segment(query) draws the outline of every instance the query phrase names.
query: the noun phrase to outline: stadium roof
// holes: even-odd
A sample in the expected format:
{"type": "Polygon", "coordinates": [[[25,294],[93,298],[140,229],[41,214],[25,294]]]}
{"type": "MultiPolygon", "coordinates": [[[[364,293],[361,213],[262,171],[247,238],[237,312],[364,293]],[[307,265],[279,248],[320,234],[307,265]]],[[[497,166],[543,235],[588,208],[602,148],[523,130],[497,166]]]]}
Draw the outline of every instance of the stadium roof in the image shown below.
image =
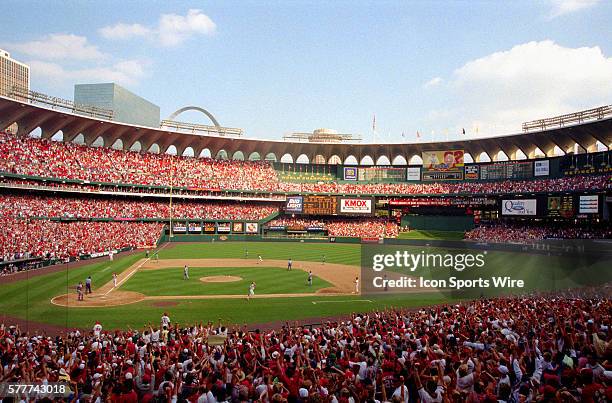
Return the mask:
{"type": "Polygon", "coordinates": [[[73,141],[79,134],[83,135],[85,144],[92,145],[100,136],[108,147],[120,139],[126,151],[138,141],[142,150],[148,150],[156,143],[161,152],[166,152],[170,146],[174,146],[180,156],[188,147],[192,148],[195,156],[199,156],[202,150],[208,149],[214,157],[223,149],[231,159],[239,150],[247,160],[255,151],[262,159],[272,153],[278,161],[286,154],[292,155],[293,161],[305,154],[311,162],[323,159],[328,162],[335,155],[343,162],[351,155],[359,161],[369,155],[375,162],[384,155],[391,161],[400,155],[408,161],[414,156],[420,156],[423,151],[462,149],[478,162],[484,153],[495,162],[501,150],[510,160],[517,159],[520,151],[529,158],[534,158],[537,148],[548,156],[554,156],[555,146],[566,152],[573,152],[576,143],[584,151],[597,151],[597,140],[609,148],[612,144],[612,116],[608,115],[583,123],[578,123],[541,131],[493,137],[439,142],[408,143],[354,144],[341,144],[290,142],[279,140],[268,140],[209,135],[198,135],[158,128],[137,126],[76,114],[69,111],[55,109],[51,106],[41,106],[0,96],[0,130],[4,130],[13,124],[18,124],[18,135],[26,135],[37,128],[41,129],[43,138],[49,138],[62,130],[64,141],[73,141]]]}

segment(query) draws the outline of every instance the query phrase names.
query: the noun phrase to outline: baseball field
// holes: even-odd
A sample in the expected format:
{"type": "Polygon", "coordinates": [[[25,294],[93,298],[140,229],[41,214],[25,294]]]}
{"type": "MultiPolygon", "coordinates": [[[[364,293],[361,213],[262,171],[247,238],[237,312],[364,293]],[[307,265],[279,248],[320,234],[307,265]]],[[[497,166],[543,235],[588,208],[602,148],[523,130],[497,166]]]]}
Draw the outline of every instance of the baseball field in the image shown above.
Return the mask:
{"type": "MultiPolygon", "coordinates": [[[[63,269],[56,267],[54,272],[37,271],[27,272],[27,278],[3,283],[0,287],[0,312],[5,323],[15,319],[70,328],[89,328],[97,320],[107,328],[141,327],[149,322],[157,324],[162,313],[168,312],[174,321],[184,324],[222,320],[225,324],[248,324],[253,327],[292,320],[319,323],[322,318],[337,317],[353,312],[379,310],[389,307],[417,307],[458,300],[462,296],[451,293],[430,291],[371,297],[355,293],[355,278],[360,276],[361,245],[352,244],[278,242],[218,242],[212,243],[169,243],[150,253],[149,258],[140,252],[115,257],[114,261],[103,259],[82,266],[63,269]],[[84,301],[77,301],[76,285],[91,275],[93,293],[84,296],[84,301]],[[247,298],[250,283],[256,283],[254,296],[247,298]],[[287,270],[288,259],[292,259],[292,271],[287,270]],[[184,265],[188,266],[188,280],[184,275],[184,265]],[[116,286],[113,281],[113,273],[117,275],[116,286]],[[312,283],[307,280],[312,272],[312,283]]],[[[505,268],[504,273],[520,273],[523,279],[537,283],[551,262],[546,257],[528,254],[498,252],[490,254],[490,264],[505,268]]],[[[558,286],[564,286],[562,278],[558,286]]]]}

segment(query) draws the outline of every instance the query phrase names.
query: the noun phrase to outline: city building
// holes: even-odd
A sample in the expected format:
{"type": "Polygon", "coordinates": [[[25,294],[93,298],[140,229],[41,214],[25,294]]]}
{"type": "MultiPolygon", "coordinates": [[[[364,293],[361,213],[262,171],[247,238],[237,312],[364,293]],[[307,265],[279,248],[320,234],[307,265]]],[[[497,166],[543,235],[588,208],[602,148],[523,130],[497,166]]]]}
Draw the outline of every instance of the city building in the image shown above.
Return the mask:
{"type": "Polygon", "coordinates": [[[78,105],[84,105],[93,106],[113,111],[113,120],[118,122],[157,128],[160,126],[160,107],[114,83],[98,83],[96,84],[76,84],[74,88],[74,103],[78,105]]]}

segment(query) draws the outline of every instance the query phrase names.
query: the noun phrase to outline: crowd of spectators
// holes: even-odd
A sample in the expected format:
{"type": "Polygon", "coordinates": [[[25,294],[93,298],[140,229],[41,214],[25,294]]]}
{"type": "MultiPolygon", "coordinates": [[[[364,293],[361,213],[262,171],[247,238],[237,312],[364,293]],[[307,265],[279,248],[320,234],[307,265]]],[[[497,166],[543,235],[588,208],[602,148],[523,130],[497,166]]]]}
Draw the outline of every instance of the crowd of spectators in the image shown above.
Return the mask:
{"type": "Polygon", "coordinates": [[[575,225],[556,225],[532,224],[504,222],[500,223],[489,223],[478,226],[473,229],[466,232],[464,237],[465,239],[483,242],[509,243],[530,243],[528,242],[548,239],[612,239],[612,228],[608,227],[602,227],[598,228],[588,225],[583,226],[575,225]]]}
{"type": "Polygon", "coordinates": [[[204,158],[182,157],[142,152],[128,152],[105,147],[89,147],[72,143],[55,142],[50,140],[25,137],[18,137],[8,133],[0,133],[0,171],[18,174],[54,178],[74,179],[97,182],[183,187],[207,190],[274,189],[274,184],[278,182],[276,172],[271,164],[265,162],[247,161],[233,161],[204,158]]]}
{"type": "Polygon", "coordinates": [[[120,250],[126,248],[151,247],[155,246],[161,234],[163,224],[153,223],[90,222],[83,221],[65,222],[16,218],[4,215],[0,222],[0,261],[10,261],[29,258],[40,258],[52,260],[61,260],[69,258],[77,258],[83,255],[99,254],[104,252],[120,250]]]}
{"type": "Polygon", "coordinates": [[[463,182],[444,183],[440,182],[430,183],[378,183],[356,184],[331,182],[315,184],[309,183],[279,183],[279,190],[290,192],[306,192],[352,194],[399,194],[403,195],[422,194],[494,194],[536,192],[546,191],[554,192],[605,189],[612,189],[612,182],[609,175],[565,177],[561,178],[530,180],[509,180],[490,182],[463,182]]]}
{"type": "Polygon", "coordinates": [[[0,327],[0,380],[4,382],[65,382],[72,386],[69,401],[98,402],[325,402],[342,403],[365,402],[467,402],[471,403],[520,402],[604,402],[612,400],[612,303],[609,298],[549,296],[528,296],[505,299],[485,299],[459,304],[405,311],[397,309],[353,315],[342,321],[330,321],[317,327],[290,325],[268,331],[229,328],[208,322],[180,326],[165,312],[160,323],[147,326],[143,330],[107,331],[102,323],[96,323],[91,331],[72,330],[67,335],[51,337],[44,334],[28,334],[18,327],[0,327]],[[221,344],[208,342],[211,336],[223,340],[221,344]]]}
{"type": "Polygon", "coordinates": [[[399,232],[399,228],[396,222],[387,219],[365,218],[363,219],[335,219],[327,221],[326,226],[329,236],[338,237],[381,238],[394,238],[398,236],[399,232]]]}
{"type": "Polygon", "coordinates": [[[96,182],[189,188],[193,191],[214,191],[233,190],[279,192],[306,192],[352,194],[489,194],[545,191],[552,192],[611,189],[610,175],[577,176],[549,179],[483,182],[423,183],[369,183],[365,184],[332,182],[308,183],[282,182],[271,163],[263,161],[234,161],[205,158],[183,157],[161,154],[116,150],[111,148],[86,146],[25,137],[19,137],[6,133],[0,133],[0,171],[4,172],[50,178],[73,179],[96,182]]]}
{"type": "Polygon", "coordinates": [[[18,195],[0,194],[0,212],[14,216],[25,217],[70,218],[109,218],[113,219],[134,218],[166,219],[172,215],[173,218],[240,220],[261,220],[278,211],[278,207],[268,204],[229,202],[213,202],[201,200],[173,200],[171,215],[169,201],[127,198],[123,199],[115,198],[81,197],[60,197],[29,195],[18,195]]]}
{"type": "Polygon", "coordinates": [[[328,236],[335,237],[385,238],[394,238],[398,236],[399,232],[399,228],[396,222],[380,218],[324,218],[290,217],[286,216],[276,218],[268,223],[265,227],[284,227],[288,230],[299,228],[306,229],[316,227],[328,232],[328,236]]]}

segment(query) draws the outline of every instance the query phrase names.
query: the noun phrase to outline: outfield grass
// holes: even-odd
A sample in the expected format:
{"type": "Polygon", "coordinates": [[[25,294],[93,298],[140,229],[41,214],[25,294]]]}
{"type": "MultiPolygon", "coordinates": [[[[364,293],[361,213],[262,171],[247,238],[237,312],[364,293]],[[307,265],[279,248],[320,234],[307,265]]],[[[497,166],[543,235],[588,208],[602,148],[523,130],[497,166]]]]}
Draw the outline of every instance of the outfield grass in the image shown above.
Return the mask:
{"type": "Polygon", "coordinates": [[[319,289],[333,286],[315,275],[311,286],[307,285],[307,273],[300,270],[289,271],[275,267],[242,267],[238,268],[232,267],[205,268],[189,267],[189,280],[183,280],[183,267],[152,270],[143,270],[138,272],[121,286],[121,290],[134,291],[142,293],[148,296],[204,295],[246,295],[252,280],[256,282],[256,294],[287,294],[294,293],[299,294],[315,292],[319,289]],[[223,276],[225,275],[241,277],[240,281],[220,283],[205,283],[199,280],[203,276],[223,276]]]}
{"type": "Polygon", "coordinates": [[[403,232],[399,234],[398,239],[412,239],[453,240],[462,240],[464,236],[464,232],[460,231],[441,231],[419,230],[412,230],[408,232],[403,232]]]}
{"type": "MultiPolygon", "coordinates": [[[[142,327],[146,322],[158,323],[163,311],[169,312],[172,319],[181,323],[216,321],[220,318],[226,323],[256,323],[313,318],[312,322],[317,322],[317,318],[392,307],[414,307],[455,301],[464,297],[455,293],[406,294],[380,297],[344,296],[333,297],[328,296],[257,299],[248,302],[241,299],[205,300],[177,300],[174,306],[164,307],[147,300],[135,304],[102,308],[69,308],[56,306],[50,303],[52,297],[66,293],[67,286],[72,294],[76,283],[91,274],[93,281],[94,289],[111,280],[113,271],[119,273],[131,266],[145,254],[117,256],[113,262],[103,261],[82,267],[44,275],[0,286],[0,319],[10,315],[34,321],[76,327],[90,328],[97,319],[107,328],[142,327]]],[[[245,256],[245,249],[249,250],[249,260],[261,254],[264,259],[273,259],[320,262],[324,254],[327,262],[355,265],[360,265],[361,246],[356,244],[340,244],[285,242],[216,242],[203,244],[174,244],[162,249],[159,255],[161,259],[190,258],[240,258],[245,256]]],[[[576,261],[560,261],[526,253],[491,252],[486,261],[509,275],[528,276],[535,283],[550,283],[556,288],[585,279],[610,281],[611,272],[604,262],[580,262],[580,255],[576,261]],[[554,273],[550,268],[561,265],[563,270],[554,273]],[[585,267],[580,269],[574,268],[581,264],[585,267]]],[[[194,284],[183,284],[182,269],[174,269],[173,280],[157,278],[147,286],[176,293],[176,287],[199,287],[193,267],[190,274],[194,284]]],[[[139,283],[138,274],[127,282],[126,287],[139,283]]],[[[164,270],[159,270],[157,275],[152,271],[153,276],[164,276],[164,270]]],[[[244,293],[247,288],[240,287],[240,293],[244,293]]],[[[306,275],[302,272],[295,271],[295,275],[306,275]]],[[[483,271],[482,276],[489,275],[489,271],[483,271]]],[[[265,292],[258,286],[258,293],[265,292]]]]}
{"type": "Polygon", "coordinates": [[[360,266],[360,245],[356,244],[315,243],[301,242],[224,242],[219,241],[208,243],[184,243],[170,244],[159,252],[159,259],[219,258],[246,258],[248,251],[248,259],[256,259],[259,254],[264,260],[264,265],[266,259],[303,261],[322,262],[324,258],[325,262],[360,266]]]}

